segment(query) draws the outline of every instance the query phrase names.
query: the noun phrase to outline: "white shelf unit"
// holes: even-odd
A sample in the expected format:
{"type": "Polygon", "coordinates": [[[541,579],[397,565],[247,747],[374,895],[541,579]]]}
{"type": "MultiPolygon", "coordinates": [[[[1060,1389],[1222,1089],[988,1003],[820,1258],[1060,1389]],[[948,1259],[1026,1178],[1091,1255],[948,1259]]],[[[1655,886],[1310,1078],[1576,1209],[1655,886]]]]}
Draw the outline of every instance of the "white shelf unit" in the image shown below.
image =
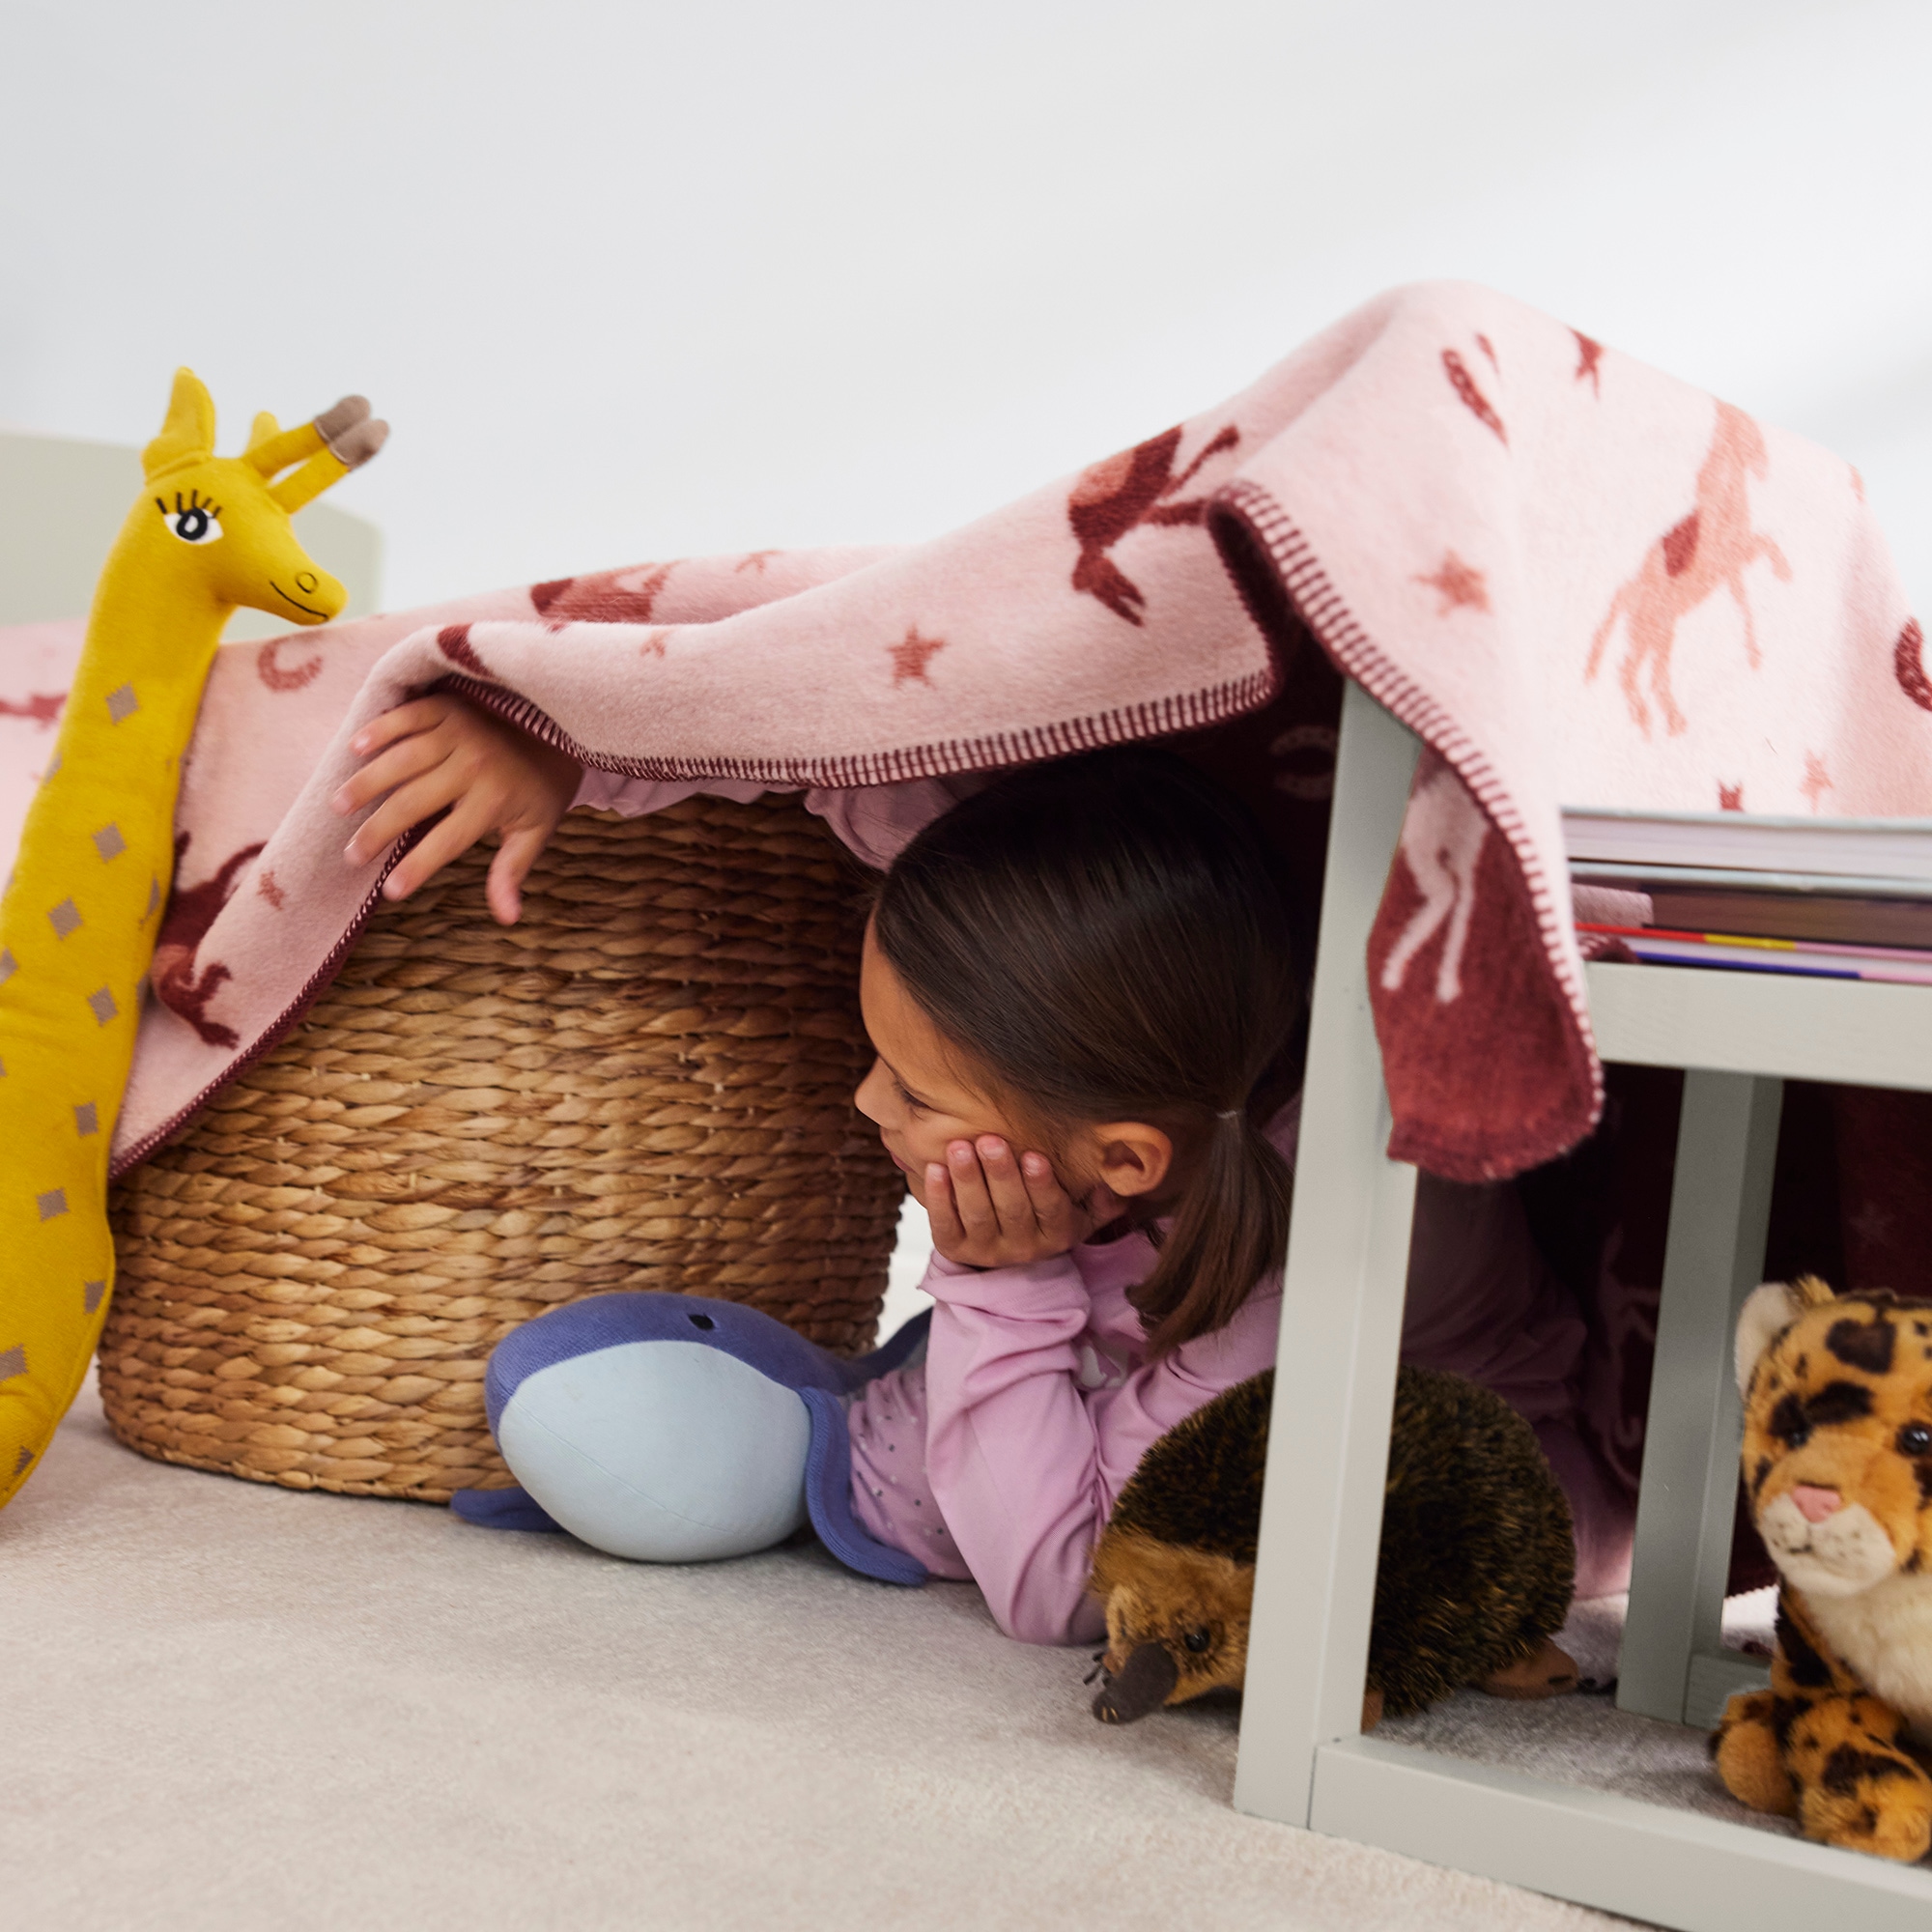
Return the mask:
{"type": "MultiPolygon", "coordinates": [[[[1414,1189],[1414,1169],[1385,1158],[1390,1122],[1369,1007],[1366,944],[1405,810],[1418,745],[1404,727],[1353,685],[1346,693],[1313,999],[1313,1014],[1236,1793],[1239,1808],[1690,1932],[1814,1932],[1823,1913],[1850,1913],[1861,1932],[1923,1932],[1932,1907],[1932,1873],[1701,1815],[1524,1776],[1358,1734],[1414,1189]]],[[[1705,1724],[1725,1694],[1762,1673],[1717,1641],[1737,1466],[1739,1417],[1729,1360],[1734,1308],[1760,1269],[1782,1082],[1786,1077],[1932,1090],[1932,989],[1650,966],[1587,968],[1593,1025],[1604,1059],[1687,1068],[1619,1702],[1627,1711],[1705,1724]]]]}

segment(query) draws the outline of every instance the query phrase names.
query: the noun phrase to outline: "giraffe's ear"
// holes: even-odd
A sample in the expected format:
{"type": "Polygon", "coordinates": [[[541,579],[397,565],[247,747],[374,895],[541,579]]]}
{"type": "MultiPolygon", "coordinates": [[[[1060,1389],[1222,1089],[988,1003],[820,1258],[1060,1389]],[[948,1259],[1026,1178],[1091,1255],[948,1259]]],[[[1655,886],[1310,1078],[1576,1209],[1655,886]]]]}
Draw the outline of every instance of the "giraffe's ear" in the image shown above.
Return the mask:
{"type": "Polygon", "coordinates": [[[215,409],[207,388],[189,369],[183,367],[176,371],[169,408],[162,429],[143,451],[144,472],[150,481],[166,469],[213,455],[215,431],[215,409]]]}
{"type": "Polygon", "coordinates": [[[255,416],[243,455],[253,452],[279,435],[280,431],[276,417],[270,412],[264,411],[255,416]]]}

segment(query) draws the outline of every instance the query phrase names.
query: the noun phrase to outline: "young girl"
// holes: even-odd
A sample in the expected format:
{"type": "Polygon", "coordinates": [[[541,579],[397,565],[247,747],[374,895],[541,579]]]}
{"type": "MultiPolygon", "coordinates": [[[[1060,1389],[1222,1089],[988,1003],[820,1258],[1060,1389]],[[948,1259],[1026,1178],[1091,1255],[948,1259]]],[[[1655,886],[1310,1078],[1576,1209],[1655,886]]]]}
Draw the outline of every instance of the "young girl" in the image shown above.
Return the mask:
{"type": "MultiPolygon", "coordinates": [[[[850,1511],[869,1537],[937,1576],[976,1580],[1004,1631],[1033,1642],[1088,1641],[1101,1626],[1085,1587],[1091,1552],[1117,1495],[1154,1438],[1275,1358],[1298,1105],[1297,1045],[1305,1000],[1290,938],[1293,921],[1262,836],[1233,799],[1170,753],[1129,747],[1011,772],[929,820],[886,871],[866,935],[860,998],[877,1059],[856,1097],[932,1222],[931,1324],[923,1351],[846,1396],[850,1511]]],[[[498,1435],[518,1478],[585,1540],[627,1555],[689,1557],[692,1520],[722,1530],[705,1552],[759,1548],[798,1525],[809,1435],[787,1407],[735,1407],[717,1357],[686,1345],[703,1392],[665,1385],[666,1352],[604,1348],[611,1377],[573,1387],[563,1424],[498,1435]],[[575,1469],[629,1457],[652,1415],[678,1417],[654,1457],[678,1461],[676,1507],[586,1500],[575,1469]],[[592,1432],[558,1452],[554,1428],[592,1432]]],[[[1536,1255],[1511,1190],[1453,1188],[1423,1178],[1406,1326],[1405,1357],[1486,1381],[1535,1422],[1582,1521],[1605,1520],[1608,1493],[1568,1420],[1583,1326],[1536,1255]]],[[[581,777],[567,761],[448,699],[427,699],[375,722],[356,749],[382,750],[338,801],[345,811],[390,792],[349,848],[358,864],[443,804],[452,813],[390,877],[400,896],[487,828],[507,830],[490,883],[494,910],[514,918],[516,885],[579,786],[600,803],[663,803],[581,777]]],[[[1585,1535],[1583,1585],[1604,1588],[1605,1553],[1585,1535]]],[[[521,1335],[556,1324],[594,1300],[544,1318],[521,1335]]]]}

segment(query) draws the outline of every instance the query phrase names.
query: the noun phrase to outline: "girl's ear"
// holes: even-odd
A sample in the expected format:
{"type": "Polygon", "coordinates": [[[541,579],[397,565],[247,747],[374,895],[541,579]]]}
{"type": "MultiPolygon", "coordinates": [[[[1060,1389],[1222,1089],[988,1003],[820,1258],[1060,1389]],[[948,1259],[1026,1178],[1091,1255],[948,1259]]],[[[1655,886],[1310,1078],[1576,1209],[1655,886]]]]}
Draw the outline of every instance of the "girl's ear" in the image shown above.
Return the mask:
{"type": "Polygon", "coordinates": [[[1088,1130],[1098,1171],[1097,1178],[1122,1200],[1153,1194],[1163,1185],[1173,1166],[1173,1142],[1163,1130],[1143,1122],[1102,1123],[1088,1130]]]}

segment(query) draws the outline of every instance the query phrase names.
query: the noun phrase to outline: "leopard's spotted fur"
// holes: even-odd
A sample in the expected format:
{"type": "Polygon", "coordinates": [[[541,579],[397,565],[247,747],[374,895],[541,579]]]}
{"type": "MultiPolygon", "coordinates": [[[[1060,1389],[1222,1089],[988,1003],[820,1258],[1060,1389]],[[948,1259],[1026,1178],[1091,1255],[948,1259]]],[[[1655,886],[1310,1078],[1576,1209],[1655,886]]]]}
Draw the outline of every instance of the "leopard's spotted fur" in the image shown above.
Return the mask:
{"type": "Polygon", "coordinates": [[[1932,1305],[1870,1292],[1839,1298],[1810,1276],[1790,1287],[1771,1283],[1751,1295],[1739,1323],[1738,1363],[1746,1411],[1742,1468],[1757,1524],[1783,1577],[1771,1690],[1733,1696],[1712,1745],[1719,1774],[1734,1796],[1759,1809],[1794,1816],[1806,1836],[1903,1861],[1918,1861],[1932,1847],[1932,1305]]]}

